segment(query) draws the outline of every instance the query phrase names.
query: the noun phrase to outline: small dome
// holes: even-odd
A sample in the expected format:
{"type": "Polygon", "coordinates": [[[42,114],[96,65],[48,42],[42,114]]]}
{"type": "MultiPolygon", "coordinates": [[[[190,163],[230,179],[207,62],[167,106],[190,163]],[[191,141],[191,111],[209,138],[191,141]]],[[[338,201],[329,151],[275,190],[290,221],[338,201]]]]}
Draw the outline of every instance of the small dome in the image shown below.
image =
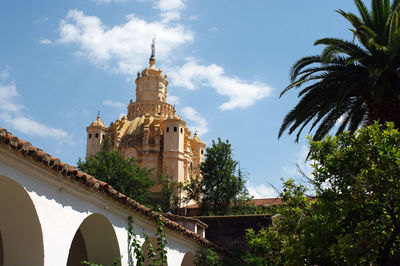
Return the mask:
{"type": "Polygon", "coordinates": [[[96,120],[95,121],[91,123],[90,127],[101,127],[106,128],[105,124],[103,122],[100,118],[100,115],[98,115],[96,120]]]}
{"type": "Polygon", "coordinates": [[[198,132],[195,132],[193,138],[193,140],[197,142],[201,142],[201,141],[198,136],[197,133],[198,132]]]}

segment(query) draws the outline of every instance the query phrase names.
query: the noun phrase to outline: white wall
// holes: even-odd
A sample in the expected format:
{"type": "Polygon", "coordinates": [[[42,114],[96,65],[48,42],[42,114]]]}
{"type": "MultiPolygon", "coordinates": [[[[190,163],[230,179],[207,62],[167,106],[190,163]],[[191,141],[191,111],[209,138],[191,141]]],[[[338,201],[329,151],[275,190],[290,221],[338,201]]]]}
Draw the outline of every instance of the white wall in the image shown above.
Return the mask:
{"type": "MultiPolygon", "coordinates": [[[[128,224],[127,217],[132,215],[135,228],[142,243],[145,242],[140,232],[145,231],[151,236],[155,234],[155,224],[98,192],[88,191],[80,186],[69,181],[55,173],[48,172],[45,166],[41,167],[38,163],[29,161],[29,159],[23,158],[13,151],[4,153],[0,148],[0,181],[5,182],[13,180],[24,188],[31,200],[34,207],[30,210],[36,210],[43,240],[44,258],[42,262],[33,263],[29,265],[65,265],[67,261],[71,244],[75,234],[87,217],[95,214],[104,218],[96,227],[90,226],[86,229],[81,227],[82,234],[88,238],[85,239],[90,259],[90,253],[112,252],[109,254],[116,254],[116,248],[122,256],[122,265],[128,265],[128,241],[127,228],[128,224]],[[93,245],[97,242],[105,241],[109,242],[114,233],[117,241],[110,250],[93,250],[93,245]]],[[[194,253],[201,248],[199,244],[173,231],[166,230],[167,237],[168,265],[180,265],[185,254],[190,251],[194,253]]],[[[5,240],[7,233],[3,230],[0,223],[0,230],[3,238],[4,254],[5,262],[10,253],[5,246],[5,240]]],[[[21,211],[13,209],[15,199],[11,199],[8,206],[0,205],[0,213],[9,208],[18,212],[21,211]]],[[[10,198],[17,194],[10,194],[10,198]]],[[[24,227],[22,224],[17,226],[24,227]]],[[[20,194],[17,198],[21,198],[20,194]]],[[[31,221],[30,217],[27,221],[31,221]]],[[[101,248],[100,244],[97,248],[101,248]]]]}

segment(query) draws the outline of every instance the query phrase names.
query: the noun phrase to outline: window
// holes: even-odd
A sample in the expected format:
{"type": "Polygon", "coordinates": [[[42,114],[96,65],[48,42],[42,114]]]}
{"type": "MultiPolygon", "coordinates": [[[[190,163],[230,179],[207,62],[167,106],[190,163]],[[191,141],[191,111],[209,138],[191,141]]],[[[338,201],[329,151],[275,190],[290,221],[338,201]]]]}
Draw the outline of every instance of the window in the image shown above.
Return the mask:
{"type": "Polygon", "coordinates": [[[177,132],[177,127],[174,127],[174,132],[177,132]]]}
{"type": "Polygon", "coordinates": [[[201,154],[205,153],[204,152],[204,150],[201,150],[201,154]]]}
{"type": "Polygon", "coordinates": [[[99,136],[99,134],[97,132],[95,135],[95,138],[98,138],[99,136]]]}
{"type": "Polygon", "coordinates": [[[92,136],[92,134],[89,134],[89,138],[93,137],[92,136]]]}
{"type": "Polygon", "coordinates": [[[183,128],[180,128],[180,132],[183,133],[183,128]]]}
{"type": "Polygon", "coordinates": [[[102,135],[103,139],[105,139],[105,134],[102,135]]]}
{"type": "Polygon", "coordinates": [[[166,132],[169,132],[169,127],[167,127],[166,130],[166,132]]]}

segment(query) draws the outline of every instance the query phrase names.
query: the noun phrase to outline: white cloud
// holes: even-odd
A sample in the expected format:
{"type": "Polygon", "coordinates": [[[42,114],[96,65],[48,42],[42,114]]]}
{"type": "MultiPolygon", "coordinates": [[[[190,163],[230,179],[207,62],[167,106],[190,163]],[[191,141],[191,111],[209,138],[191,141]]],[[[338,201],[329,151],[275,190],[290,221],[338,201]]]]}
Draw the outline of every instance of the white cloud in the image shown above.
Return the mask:
{"type": "MultiPolygon", "coordinates": [[[[26,108],[23,105],[18,103],[16,97],[20,96],[19,95],[14,81],[9,82],[11,83],[4,85],[0,83],[0,119],[8,126],[15,130],[19,131],[28,135],[33,135],[43,137],[49,137],[57,139],[62,139],[67,141],[71,143],[67,138],[68,136],[67,132],[63,130],[49,127],[34,120],[25,116],[22,111],[26,108]]],[[[6,77],[9,78],[9,73],[6,77]]]]}
{"type": "Polygon", "coordinates": [[[178,105],[180,104],[180,100],[179,96],[170,95],[170,93],[167,97],[167,100],[169,104],[174,105],[178,105]]]}
{"type": "MultiPolygon", "coordinates": [[[[187,30],[183,24],[168,22],[179,17],[181,10],[185,8],[184,0],[147,0],[153,2],[153,8],[160,11],[161,21],[150,22],[142,19],[133,14],[127,16],[127,20],[124,24],[113,26],[104,25],[101,19],[95,16],[89,16],[78,10],[70,10],[65,19],[60,21],[58,41],[65,44],[74,44],[79,47],[75,55],[87,58],[90,62],[107,71],[121,73],[131,76],[143,67],[143,63],[147,61],[150,54],[150,47],[151,41],[155,34],[157,43],[156,48],[156,58],[166,61],[179,55],[176,51],[178,47],[193,41],[193,32],[187,30]]],[[[248,81],[235,77],[225,75],[223,67],[214,64],[208,65],[201,65],[192,60],[179,68],[173,69],[169,72],[173,85],[185,87],[192,90],[199,86],[207,86],[215,89],[218,94],[229,98],[219,106],[221,110],[230,110],[238,108],[245,109],[271,94],[272,88],[262,82],[254,81],[248,81]]],[[[170,97],[173,101],[177,98],[170,97]]]]}
{"type": "Polygon", "coordinates": [[[170,25],[162,21],[148,22],[133,15],[126,16],[128,20],[125,24],[109,27],[103,24],[100,18],[93,16],[87,16],[82,11],[76,10],[70,10],[65,19],[60,22],[59,33],[59,41],[62,43],[73,43],[79,46],[79,54],[88,58],[92,63],[111,71],[132,75],[143,66],[143,62],[147,61],[150,54],[150,46],[152,38],[156,35],[157,39],[157,45],[156,50],[157,58],[168,58],[174,48],[193,40],[193,33],[185,29],[183,25],[170,25]]]}
{"type": "Polygon", "coordinates": [[[262,184],[258,186],[249,185],[247,187],[249,194],[255,198],[255,199],[266,198],[275,198],[278,196],[276,191],[272,187],[268,187],[263,184],[262,184]]]}
{"type": "Polygon", "coordinates": [[[65,138],[68,136],[67,132],[63,130],[49,127],[31,119],[23,116],[15,116],[12,114],[4,112],[5,113],[0,113],[0,118],[3,120],[13,128],[28,135],[34,135],[42,137],[51,137],[56,139],[60,139],[65,138]]]}
{"type": "Polygon", "coordinates": [[[0,79],[3,80],[8,80],[10,77],[10,66],[6,66],[0,73],[0,79]]]}
{"type": "Polygon", "coordinates": [[[13,113],[20,112],[23,106],[19,104],[14,102],[14,98],[18,96],[18,93],[14,82],[10,83],[12,84],[4,85],[0,85],[0,110],[4,112],[11,112],[13,113]]]}
{"type": "Polygon", "coordinates": [[[186,8],[185,7],[185,5],[183,1],[181,0],[158,0],[160,1],[156,1],[156,6],[162,11],[178,10],[186,8]]]}
{"type": "Polygon", "coordinates": [[[110,100],[105,100],[101,103],[105,106],[108,106],[113,107],[118,109],[122,109],[126,107],[126,104],[116,101],[110,100]]]}
{"type": "Polygon", "coordinates": [[[194,108],[187,106],[182,109],[182,113],[185,118],[190,121],[191,121],[192,126],[189,127],[190,131],[195,132],[197,129],[197,134],[200,136],[206,134],[208,131],[208,123],[194,108]]]}
{"type": "Polygon", "coordinates": [[[210,31],[213,32],[217,32],[218,30],[219,29],[215,26],[211,28],[210,31]]]}
{"type": "Polygon", "coordinates": [[[155,8],[159,9],[161,12],[160,16],[161,16],[163,22],[166,23],[171,21],[180,19],[180,10],[184,9],[185,5],[183,1],[181,0],[158,0],[160,1],[155,1],[155,8]]]}
{"type": "Polygon", "coordinates": [[[48,45],[53,43],[52,42],[50,39],[48,39],[44,38],[40,38],[39,43],[42,44],[48,45]]]}
{"type": "Polygon", "coordinates": [[[214,88],[219,95],[226,96],[230,99],[219,107],[222,110],[231,110],[237,108],[246,108],[256,103],[256,101],[263,99],[271,94],[272,88],[266,84],[256,81],[248,82],[235,77],[229,77],[224,74],[224,69],[220,66],[213,64],[206,66],[197,64],[196,62],[188,62],[180,68],[174,70],[169,74],[172,79],[172,84],[176,86],[183,86],[190,90],[194,90],[199,86],[206,86],[214,88]]]}
{"type": "Polygon", "coordinates": [[[48,17],[43,17],[45,18],[38,19],[32,22],[35,24],[42,24],[48,21],[48,17]]]}

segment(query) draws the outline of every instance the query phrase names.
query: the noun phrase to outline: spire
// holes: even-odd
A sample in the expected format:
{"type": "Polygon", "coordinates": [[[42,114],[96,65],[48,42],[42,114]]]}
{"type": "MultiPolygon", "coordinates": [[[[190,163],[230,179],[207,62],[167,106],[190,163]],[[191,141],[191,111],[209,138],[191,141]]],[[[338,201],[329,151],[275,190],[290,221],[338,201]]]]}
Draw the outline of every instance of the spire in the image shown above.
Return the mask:
{"type": "Polygon", "coordinates": [[[151,49],[151,56],[149,60],[149,64],[152,66],[154,65],[156,60],[155,59],[155,35],[152,40],[151,49]]]}

